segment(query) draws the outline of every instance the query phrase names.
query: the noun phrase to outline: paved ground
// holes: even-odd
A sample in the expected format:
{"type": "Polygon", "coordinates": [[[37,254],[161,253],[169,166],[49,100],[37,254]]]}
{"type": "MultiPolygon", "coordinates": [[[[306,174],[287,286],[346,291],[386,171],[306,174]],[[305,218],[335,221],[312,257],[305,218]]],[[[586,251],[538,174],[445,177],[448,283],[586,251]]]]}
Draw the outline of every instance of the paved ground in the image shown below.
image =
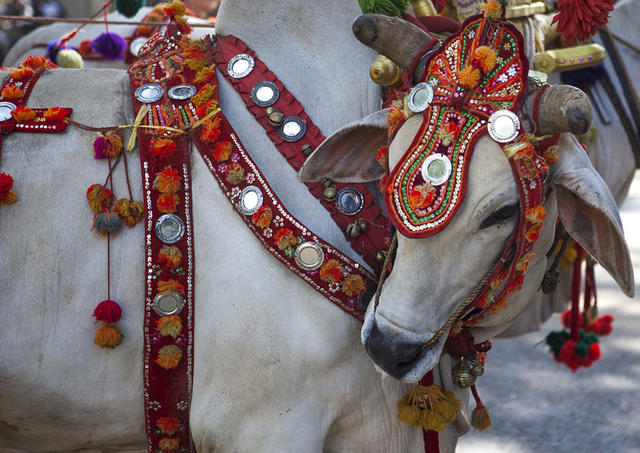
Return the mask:
{"type": "Polygon", "coordinates": [[[461,439],[457,452],[462,453],[575,453],[640,453],[640,172],[637,172],[630,194],[621,211],[627,239],[634,262],[636,278],[636,296],[633,300],[626,298],[606,272],[598,267],[597,278],[600,313],[612,313],[616,318],[613,335],[601,339],[602,358],[589,369],[582,369],[574,374],[567,368],[554,362],[544,346],[535,346],[552,330],[559,330],[560,322],[557,314],[542,327],[544,331],[509,340],[496,340],[488,358],[485,375],[477,381],[480,395],[491,412],[493,428],[482,433],[469,434],[461,439]]]}

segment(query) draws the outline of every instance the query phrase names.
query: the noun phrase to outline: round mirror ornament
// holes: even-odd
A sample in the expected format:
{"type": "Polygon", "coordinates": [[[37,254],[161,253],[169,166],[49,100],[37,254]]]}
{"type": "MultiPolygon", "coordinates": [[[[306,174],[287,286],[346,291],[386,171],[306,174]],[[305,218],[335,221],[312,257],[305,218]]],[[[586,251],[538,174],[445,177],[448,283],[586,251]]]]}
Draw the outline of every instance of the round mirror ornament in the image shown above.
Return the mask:
{"type": "Polygon", "coordinates": [[[285,117],[278,131],[279,136],[284,140],[290,142],[294,142],[300,139],[305,135],[306,131],[306,125],[302,119],[296,116],[285,117]]]}
{"type": "Polygon", "coordinates": [[[448,157],[441,154],[432,154],[427,157],[421,166],[421,170],[423,178],[434,186],[439,186],[446,182],[449,178],[452,172],[452,164],[448,157]]]}
{"type": "Polygon", "coordinates": [[[253,215],[260,207],[263,203],[263,195],[261,190],[256,186],[248,186],[242,190],[241,195],[240,193],[239,207],[242,213],[246,215],[253,215]]]}
{"type": "Polygon", "coordinates": [[[172,293],[161,293],[156,295],[152,305],[155,312],[160,316],[178,315],[183,309],[185,304],[184,299],[179,293],[174,292],[172,293]]]}
{"type": "Polygon", "coordinates": [[[280,93],[278,88],[275,83],[268,81],[263,81],[256,83],[252,89],[251,94],[251,98],[254,103],[255,104],[262,107],[267,107],[272,105],[278,100],[280,93]]]}
{"type": "Polygon", "coordinates": [[[165,244],[172,244],[178,242],[183,237],[185,230],[185,225],[181,218],[174,214],[165,214],[157,220],[155,227],[156,236],[165,244]]]}
{"type": "Polygon", "coordinates": [[[140,48],[145,44],[148,39],[147,37],[139,37],[132,40],[129,45],[129,51],[134,57],[138,57],[139,56],[140,48]]]}
{"type": "Polygon", "coordinates": [[[353,187],[346,187],[339,190],[336,201],[336,208],[342,213],[346,215],[352,216],[358,213],[363,209],[364,203],[364,197],[358,190],[353,187]]]}
{"type": "Polygon", "coordinates": [[[305,242],[297,246],[295,252],[294,259],[297,265],[302,269],[308,271],[316,270],[322,266],[325,257],[321,245],[315,242],[305,242]]]}
{"type": "Polygon", "coordinates": [[[164,94],[164,89],[160,85],[156,84],[145,84],[136,89],[135,94],[136,99],[141,102],[149,104],[156,102],[162,98],[164,94]]]}
{"type": "Polygon", "coordinates": [[[412,88],[407,99],[407,105],[413,113],[420,113],[427,109],[432,102],[434,94],[433,87],[428,83],[422,82],[412,88]]]}
{"type": "Polygon", "coordinates": [[[194,86],[190,85],[178,85],[173,87],[168,90],[168,95],[171,99],[178,100],[185,100],[190,98],[196,94],[198,90],[194,86]]]}
{"type": "Polygon", "coordinates": [[[227,69],[230,76],[237,79],[243,78],[252,72],[255,63],[253,58],[247,54],[238,54],[231,59],[228,64],[227,69]]]}
{"type": "Polygon", "coordinates": [[[520,122],[518,116],[513,112],[509,110],[500,110],[493,113],[488,120],[488,131],[490,136],[496,141],[500,143],[508,143],[515,139],[518,135],[520,128],[520,122]]]}
{"type": "Polygon", "coordinates": [[[4,121],[8,120],[12,118],[12,113],[17,107],[16,105],[10,102],[0,102],[0,121],[4,121]]]}

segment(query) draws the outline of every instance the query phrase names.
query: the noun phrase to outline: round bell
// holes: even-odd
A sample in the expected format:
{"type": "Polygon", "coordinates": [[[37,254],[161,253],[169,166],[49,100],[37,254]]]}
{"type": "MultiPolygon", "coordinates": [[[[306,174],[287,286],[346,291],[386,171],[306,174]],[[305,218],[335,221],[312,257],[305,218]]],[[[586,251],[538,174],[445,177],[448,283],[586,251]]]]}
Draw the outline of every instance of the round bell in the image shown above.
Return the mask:
{"type": "Polygon", "coordinates": [[[454,382],[461,388],[468,388],[475,384],[476,376],[471,373],[472,366],[469,362],[463,359],[457,366],[453,368],[452,373],[452,377],[454,382]]]}
{"type": "Polygon", "coordinates": [[[380,263],[382,263],[385,261],[386,257],[386,253],[389,253],[386,251],[378,251],[375,256],[375,260],[380,263]]]}
{"type": "Polygon", "coordinates": [[[361,233],[361,229],[359,225],[355,223],[351,223],[347,225],[345,232],[346,232],[347,236],[352,237],[358,237],[361,233]]]}
{"type": "Polygon", "coordinates": [[[268,118],[269,124],[273,127],[278,127],[281,125],[284,118],[284,114],[280,111],[273,108],[274,107],[269,107],[266,111],[268,118]]]}
{"type": "Polygon", "coordinates": [[[326,188],[325,188],[323,192],[323,198],[327,201],[331,202],[335,201],[338,195],[338,191],[335,187],[330,186],[326,188]]]}
{"type": "Polygon", "coordinates": [[[355,221],[356,225],[359,226],[360,229],[362,233],[366,233],[368,232],[370,228],[370,224],[365,220],[362,218],[360,218],[355,221]]]}
{"type": "Polygon", "coordinates": [[[308,144],[306,144],[302,146],[301,151],[303,155],[308,157],[309,156],[313,153],[314,150],[312,146],[308,144]]]}
{"type": "Polygon", "coordinates": [[[484,373],[484,368],[481,364],[477,363],[471,368],[471,374],[474,376],[479,377],[483,375],[484,373]]]}
{"type": "Polygon", "coordinates": [[[326,188],[334,186],[334,185],[333,181],[329,178],[323,178],[321,181],[321,183],[323,188],[326,188]]]}

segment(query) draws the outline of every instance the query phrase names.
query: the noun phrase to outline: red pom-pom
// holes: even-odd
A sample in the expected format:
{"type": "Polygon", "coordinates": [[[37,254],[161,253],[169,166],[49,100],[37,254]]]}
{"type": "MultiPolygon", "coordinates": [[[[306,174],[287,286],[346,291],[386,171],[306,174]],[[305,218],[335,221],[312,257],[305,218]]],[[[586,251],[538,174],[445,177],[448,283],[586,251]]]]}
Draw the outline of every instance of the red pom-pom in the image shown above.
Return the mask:
{"type": "Polygon", "coordinates": [[[566,364],[574,373],[581,366],[580,359],[577,354],[575,350],[576,342],[568,340],[562,347],[558,356],[557,360],[562,363],[566,364]]]}
{"type": "Polygon", "coordinates": [[[561,0],[558,4],[558,11],[551,24],[558,23],[557,31],[563,35],[568,42],[573,42],[574,40],[583,41],[596,33],[598,29],[607,23],[609,14],[613,9],[613,0],[561,0]]]}
{"type": "Polygon", "coordinates": [[[9,192],[12,189],[14,182],[13,178],[9,175],[4,173],[0,173],[0,200],[4,198],[9,192]]]}
{"type": "Polygon", "coordinates": [[[601,351],[600,347],[598,343],[594,343],[590,345],[589,351],[588,358],[593,362],[597,360],[601,357],[601,351]]]}
{"type": "Polygon", "coordinates": [[[93,315],[96,319],[96,322],[101,321],[105,321],[109,323],[116,322],[121,319],[122,311],[121,307],[115,301],[111,300],[105,300],[100,302],[94,311],[93,315]]]}
{"type": "Polygon", "coordinates": [[[571,310],[566,310],[568,311],[564,312],[560,315],[561,321],[565,329],[570,329],[571,325],[571,310]]]}
{"type": "Polygon", "coordinates": [[[603,315],[594,322],[586,326],[585,329],[586,332],[593,333],[599,336],[606,336],[610,334],[613,330],[612,323],[615,318],[610,315],[603,315]]]}

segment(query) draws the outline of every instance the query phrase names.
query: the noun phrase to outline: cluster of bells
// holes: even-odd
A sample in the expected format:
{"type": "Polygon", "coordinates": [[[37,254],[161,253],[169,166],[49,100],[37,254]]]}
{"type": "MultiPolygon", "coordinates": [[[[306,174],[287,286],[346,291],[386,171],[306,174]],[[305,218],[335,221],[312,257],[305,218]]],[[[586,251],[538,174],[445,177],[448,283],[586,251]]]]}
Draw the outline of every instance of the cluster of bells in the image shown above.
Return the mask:
{"type": "Polygon", "coordinates": [[[482,376],[484,372],[484,368],[477,359],[463,356],[460,362],[452,371],[453,382],[461,388],[469,388],[475,384],[477,377],[482,376]]]}

